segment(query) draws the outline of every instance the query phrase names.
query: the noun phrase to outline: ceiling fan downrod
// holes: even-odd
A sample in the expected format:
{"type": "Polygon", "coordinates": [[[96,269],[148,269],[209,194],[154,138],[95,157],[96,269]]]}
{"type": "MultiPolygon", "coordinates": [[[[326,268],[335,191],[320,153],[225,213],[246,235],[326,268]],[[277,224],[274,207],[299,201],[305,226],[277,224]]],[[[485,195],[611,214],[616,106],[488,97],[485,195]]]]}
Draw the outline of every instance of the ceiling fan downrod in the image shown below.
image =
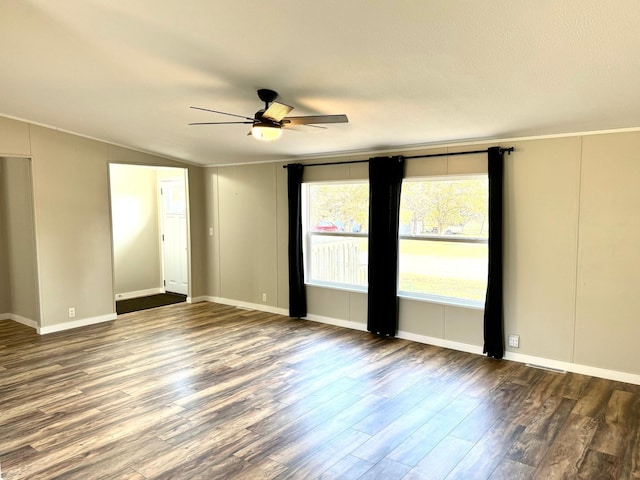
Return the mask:
{"type": "Polygon", "coordinates": [[[265,104],[265,110],[269,108],[269,104],[273,102],[278,96],[278,93],[272,90],[268,89],[259,89],[257,92],[258,96],[265,104]]]}

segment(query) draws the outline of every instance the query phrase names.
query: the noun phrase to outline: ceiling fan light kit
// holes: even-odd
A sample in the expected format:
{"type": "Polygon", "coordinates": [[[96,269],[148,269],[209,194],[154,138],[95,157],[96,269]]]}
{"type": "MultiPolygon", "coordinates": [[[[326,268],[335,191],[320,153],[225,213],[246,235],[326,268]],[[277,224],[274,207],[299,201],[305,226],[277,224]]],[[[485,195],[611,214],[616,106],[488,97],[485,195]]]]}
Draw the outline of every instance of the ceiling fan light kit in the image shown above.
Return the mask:
{"type": "Polygon", "coordinates": [[[254,118],[200,107],[190,107],[193,109],[206,111],[214,113],[236,117],[244,119],[244,121],[224,122],[204,122],[190,123],[189,125],[237,124],[252,124],[251,134],[254,138],[268,142],[278,139],[282,134],[282,128],[286,128],[297,125],[307,125],[318,128],[323,128],[315,124],[332,123],[348,123],[348,119],[346,115],[342,114],[338,115],[320,115],[293,117],[286,117],[287,114],[293,110],[293,107],[274,101],[278,96],[277,92],[269,89],[258,89],[258,96],[265,104],[265,108],[256,112],[254,118]]]}
{"type": "Polygon", "coordinates": [[[252,136],[257,139],[263,141],[273,141],[277,139],[282,135],[282,131],[280,126],[274,125],[258,125],[253,126],[251,130],[252,136]]]}

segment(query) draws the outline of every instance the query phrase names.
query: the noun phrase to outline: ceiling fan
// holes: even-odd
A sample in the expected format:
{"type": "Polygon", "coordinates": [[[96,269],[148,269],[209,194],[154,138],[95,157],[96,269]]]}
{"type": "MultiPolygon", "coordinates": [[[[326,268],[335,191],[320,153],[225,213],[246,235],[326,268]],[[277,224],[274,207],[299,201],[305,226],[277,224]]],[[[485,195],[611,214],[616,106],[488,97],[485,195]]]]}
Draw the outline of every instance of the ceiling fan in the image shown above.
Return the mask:
{"type": "Polygon", "coordinates": [[[265,104],[265,108],[256,112],[253,118],[245,116],[198,107],[191,106],[190,108],[244,119],[244,121],[212,122],[204,122],[190,123],[189,125],[243,124],[251,124],[252,128],[250,134],[256,138],[265,141],[273,141],[280,137],[282,133],[282,128],[286,128],[298,125],[305,125],[318,128],[327,128],[316,125],[318,124],[337,123],[348,123],[348,119],[346,115],[342,114],[336,115],[315,115],[309,116],[287,117],[286,115],[293,110],[293,107],[274,101],[278,97],[278,93],[269,89],[259,89],[257,92],[258,96],[265,104]]]}

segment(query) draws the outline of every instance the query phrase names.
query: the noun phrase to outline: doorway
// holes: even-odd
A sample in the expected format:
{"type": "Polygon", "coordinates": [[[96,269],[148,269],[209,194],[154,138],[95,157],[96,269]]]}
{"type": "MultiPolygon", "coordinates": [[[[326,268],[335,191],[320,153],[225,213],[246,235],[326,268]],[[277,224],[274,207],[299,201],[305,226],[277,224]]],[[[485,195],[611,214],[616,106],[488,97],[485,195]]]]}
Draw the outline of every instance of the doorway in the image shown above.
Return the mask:
{"type": "Polygon", "coordinates": [[[186,301],[189,290],[189,268],[187,170],[182,168],[154,167],[134,165],[110,164],[110,182],[114,269],[114,286],[116,313],[121,314],[186,301]]]}

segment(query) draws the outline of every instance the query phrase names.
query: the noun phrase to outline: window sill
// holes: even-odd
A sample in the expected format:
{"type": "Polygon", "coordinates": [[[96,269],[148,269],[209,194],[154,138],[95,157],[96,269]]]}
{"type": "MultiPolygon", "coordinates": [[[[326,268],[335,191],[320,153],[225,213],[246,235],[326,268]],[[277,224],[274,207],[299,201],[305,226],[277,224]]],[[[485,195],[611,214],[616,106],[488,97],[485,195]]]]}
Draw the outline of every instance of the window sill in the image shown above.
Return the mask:
{"type": "Polygon", "coordinates": [[[331,283],[327,283],[319,281],[313,281],[309,282],[305,282],[305,286],[325,288],[334,290],[351,292],[354,293],[360,293],[367,294],[368,290],[367,286],[347,285],[339,285],[331,283]]]}
{"type": "MultiPolygon", "coordinates": [[[[478,310],[484,310],[484,302],[472,300],[467,300],[449,297],[424,294],[420,294],[412,292],[401,291],[397,293],[399,298],[414,301],[471,309],[478,310]]],[[[367,294],[368,288],[363,286],[347,285],[339,285],[315,281],[313,282],[306,282],[305,286],[322,288],[353,293],[367,294]]]]}
{"type": "Polygon", "coordinates": [[[484,302],[473,300],[468,300],[450,297],[422,294],[411,292],[401,291],[397,293],[400,298],[419,302],[439,304],[449,306],[471,309],[478,310],[484,310],[484,302]]]}

